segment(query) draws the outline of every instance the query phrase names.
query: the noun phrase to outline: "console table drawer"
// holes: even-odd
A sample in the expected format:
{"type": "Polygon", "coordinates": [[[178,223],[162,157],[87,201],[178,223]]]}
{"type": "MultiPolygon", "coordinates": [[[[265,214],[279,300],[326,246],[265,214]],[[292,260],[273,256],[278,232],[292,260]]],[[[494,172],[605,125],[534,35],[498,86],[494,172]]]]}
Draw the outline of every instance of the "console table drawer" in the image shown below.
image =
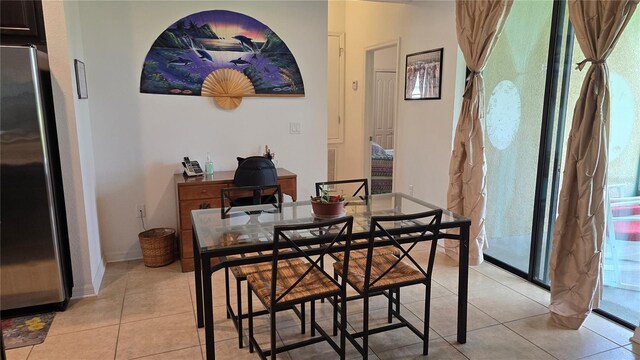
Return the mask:
{"type": "Polygon", "coordinates": [[[209,199],[191,200],[186,200],[180,201],[180,228],[186,230],[192,228],[191,217],[191,211],[194,210],[212,208],[221,208],[221,202],[220,198],[207,198],[209,199]]]}
{"type": "Polygon", "coordinates": [[[211,184],[204,185],[181,186],[179,189],[179,199],[182,200],[199,199],[216,198],[220,198],[221,189],[228,186],[224,184],[219,184],[215,185],[211,184]]]}

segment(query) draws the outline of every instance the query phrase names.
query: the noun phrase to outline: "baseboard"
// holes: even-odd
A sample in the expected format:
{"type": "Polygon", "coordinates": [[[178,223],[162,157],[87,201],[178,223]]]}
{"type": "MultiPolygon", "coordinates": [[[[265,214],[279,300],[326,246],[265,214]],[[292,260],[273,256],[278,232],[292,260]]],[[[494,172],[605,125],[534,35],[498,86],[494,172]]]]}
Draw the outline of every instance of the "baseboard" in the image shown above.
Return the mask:
{"type": "Polygon", "coordinates": [[[89,297],[93,297],[97,295],[92,284],[86,284],[81,288],[74,286],[73,290],[72,299],[85,298],[89,297]]]}
{"type": "Polygon", "coordinates": [[[97,268],[92,280],[93,287],[95,290],[96,295],[98,294],[105,272],[106,268],[106,264],[104,258],[101,257],[97,268]]]}
{"type": "Polygon", "coordinates": [[[141,251],[124,251],[120,252],[105,253],[105,259],[106,263],[118,262],[142,259],[142,255],[141,251]]]}
{"type": "Polygon", "coordinates": [[[99,261],[98,267],[92,277],[90,284],[86,284],[82,287],[74,286],[73,290],[72,299],[84,298],[97,296],[99,290],[105,273],[106,268],[106,264],[104,258],[100,258],[100,263],[99,261]]]}

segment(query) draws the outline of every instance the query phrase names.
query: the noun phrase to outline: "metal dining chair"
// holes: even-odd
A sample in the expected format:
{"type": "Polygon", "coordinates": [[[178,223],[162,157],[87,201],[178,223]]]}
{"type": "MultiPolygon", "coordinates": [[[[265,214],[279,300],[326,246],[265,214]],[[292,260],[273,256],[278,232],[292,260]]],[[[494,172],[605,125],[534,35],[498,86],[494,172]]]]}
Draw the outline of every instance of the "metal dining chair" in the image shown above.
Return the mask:
{"type": "MultiPolygon", "coordinates": [[[[272,204],[277,211],[281,213],[283,198],[281,187],[278,183],[274,185],[265,185],[249,186],[222,188],[221,191],[221,218],[227,218],[234,207],[267,204],[272,204]]],[[[253,214],[253,211],[248,212],[253,214]]]]}
{"type": "MultiPolygon", "coordinates": [[[[375,216],[371,218],[370,233],[368,243],[367,254],[366,258],[353,258],[348,269],[344,268],[341,261],[334,263],[334,277],[346,279],[347,283],[359,294],[358,298],[363,298],[363,331],[352,333],[345,333],[347,338],[366,360],[368,356],[368,341],[370,335],[403,327],[407,327],[417,335],[423,342],[423,355],[427,355],[428,351],[431,281],[442,214],[442,209],[410,215],[386,216],[375,216]],[[400,288],[417,284],[425,284],[425,296],[424,323],[422,331],[418,329],[400,314],[400,288]],[[388,311],[388,324],[373,329],[369,329],[369,300],[372,295],[377,295],[387,290],[390,297],[390,305],[388,311]],[[426,270],[411,256],[410,252],[415,249],[418,243],[427,240],[431,240],[428,263],[426,270]],[[381,242],[390,244],[399,251],[399,256],[391,255],[374,255],[374,242],[381,242]],[[393,235],[385,228],[384,223],[394,223],[394,229],[400,223],[408,232],[403,235],[397,234],[393,235]],[[392,323],[392,317],[399,319],[399,323],[392,323]],[[391,302],[396,303],[395,311],[391,306],[391,302]],[[357,338],[362,338],[362,345],[357,342],[357,338]]],[[[345,309],[334,307],[334,320],[338,310],[345,311],[345,309]]],[[[338,303],[334,297],[334,304],[338,303]]]]}
{"type": "MultiPolygon", "coordinates": [[[[265,204],[272,204],[277,212],[281,212],[283,199],[281,187],[277,182],[277,174],[276,169],[272,161],[263,157],[256,156],[238,160],[239,164],[234,176],[234,187],[221,188],[221,218],[226,218],[233,215],[232,210],[237,207],[239,213],[251,215],[263,211],[246,211],[238,207],[265,204]]],[[[247,276],[252,273],[270,269],[271,263],[247,265],[225,268],[225,295],[227,311],[227,318],[232,320],[237,330],[239,348],[243,348],[243,319],[247,317],[242,308],[242,282],[246,280],[247,276]],[[231,305],[229,271],[236,280],[236,300],[237,314],[233,309],[231,305]]],[[[304,331],[304,311],[300,316],[302,320],[302,328],[304,331]]],[[[298,264],[293,259],[290,265],[298,264]]]]}
{"type": "Polygon", "coordinates": [[[339,283],[319,265],[321,259],[329,253],[335,251],[341,251],[345,253],[341,266],[347,272],[349,268],[349,259],[353,222],[353,217],[349,216],[333,220],[301,224],[277,226],[274,228],[271,270],[253,273],[247,276],[247,281],[250,291],[254,293],[267,310],[270,317],[270,339],[269,350],[262,350],[254,336],[253,320],[257,314],[253,312],[252,295],[248,299],[248,314],[250,351],[257,350],[261,359],[275,359],[278,353],[325,341],[339,354],[340,359],[345,359],[346,333],[346,279],[339,283]],[[276,347],[276,312],[298,305],[302,305],[306,302],[310,302],[310,318],[311,338],[281,347],[276,347]],[[339,346],[315,320],[315,301],[329,297],[340,298],[342,307],[339,325],[341,332],[339,346]],[[282,264],[293,258],[302,258],[306,260],[304,264],[291,266],[282,264]],[[321,336],[314,337],[317,331],[321,336]]]}
{"type": "Polygon", "coordinates": [[[341,180],[318,182],[315,183],[315,190],[316,196],[320,196],[320,193],[323,187],[327,187],[331,188],[337,185],[342,185],[355,184],[355,186],[359,185],[356,189],[351,196],[358,196],[363,199],[366,199],[370,195],[369,190],[368,179],[364,178],[362,179],[353,179],[341,180]]]}
{"type": "MultiPolygon", "coordinates": [[[[236,209],[238,213],[250,215],[260,213],[265,210],[254,211],[254,210],[249,211],[243,210],[242,206],[265,204],[272,204],[277,212],[282,212],[282,196],[280,185],[268,185],[264,186],[256,186],[225,188],[221,189],[221,217],[226,218],[234,215],[233,209],[236,209]],[[238,202],[234,199],[239,199],[245,199],[238,202]]],[[[243,313],[242,303],[242,283],[246,280],[248,275],[260,271],[270,270],[272,263],[265,263],[237,266],[225,268],[225,295],[227,310],[227,318],[231,318],[237,329],[238,335],[238,344],[239,348],[243,348],[243,321],[248,315],[243,313]],[[229,271],[236,280],[236,311],[231,307],[230,284],[229,271]]],[[[291,266],[298,265],[303,262],[298,259],[291,259],[285,264],[291,266]]],[[[301,327],[303,332],[305,327],[304,320],[304,311],[298,314],[302,321],[301,327]]],[[[255,254],[245,254],[245,256],[251,256],[266,255],[257,253],[255,254]]]]}
{"type": "MultiPolygon", "coordinates": [[[[315,192],[316,196],[320,196],[323,188],[327,187],[331,189],[335,188],[335,186],[346,185],[354,185],[351,189],[355,188],[355,190],[352,194],[353,197],[358,196],[362,199],[366,201],[370,195],[369,190],[369,186],[368,179],[363,178],[361,179],[348,179],[328,181],[318,182],[315,183],[315,192]]],[[[340,256],[337,252],[336,254],[331,255],[335,260],[340,260],[340,256]]],[[[321,265],[324,269],[324,262],[321,262],[321,265]]],[[[324,299],[321,301],[324,302],[324,299]]]]}

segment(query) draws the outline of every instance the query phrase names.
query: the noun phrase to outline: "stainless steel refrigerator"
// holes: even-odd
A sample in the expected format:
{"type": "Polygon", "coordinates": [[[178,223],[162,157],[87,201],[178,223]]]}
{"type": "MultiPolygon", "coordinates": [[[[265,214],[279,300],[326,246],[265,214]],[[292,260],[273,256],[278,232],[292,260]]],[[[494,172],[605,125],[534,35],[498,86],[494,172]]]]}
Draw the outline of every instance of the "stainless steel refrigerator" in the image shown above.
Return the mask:
{"type": "Polygon", "coordinates": [[[2,311],[27,311],[46,307],[65,308],[71,295],[73,285],[57,138],[53,106],[51,78],[46,54],[31,46],[0,46],[1,93],[0,113],[0,306],[2,311]]]}

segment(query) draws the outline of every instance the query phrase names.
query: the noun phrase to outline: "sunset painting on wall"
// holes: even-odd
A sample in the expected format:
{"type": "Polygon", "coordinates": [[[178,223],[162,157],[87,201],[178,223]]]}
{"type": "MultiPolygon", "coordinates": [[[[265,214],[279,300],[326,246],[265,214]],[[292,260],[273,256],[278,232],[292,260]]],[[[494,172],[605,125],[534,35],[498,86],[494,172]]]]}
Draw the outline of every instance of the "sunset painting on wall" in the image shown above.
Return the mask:
{"type": "Polygon", "coordinates": [[[175,22],[160,34],[145,57],[139,90],[144,93],[203,96],[217,96],[224,93],[232,95],[251,96],[304,96],[304,87],[302,77],[294,56],[280,37],[267,26],[254,18],[239,13],[222,10],[209,10],[189,15],[175,22]]]}

